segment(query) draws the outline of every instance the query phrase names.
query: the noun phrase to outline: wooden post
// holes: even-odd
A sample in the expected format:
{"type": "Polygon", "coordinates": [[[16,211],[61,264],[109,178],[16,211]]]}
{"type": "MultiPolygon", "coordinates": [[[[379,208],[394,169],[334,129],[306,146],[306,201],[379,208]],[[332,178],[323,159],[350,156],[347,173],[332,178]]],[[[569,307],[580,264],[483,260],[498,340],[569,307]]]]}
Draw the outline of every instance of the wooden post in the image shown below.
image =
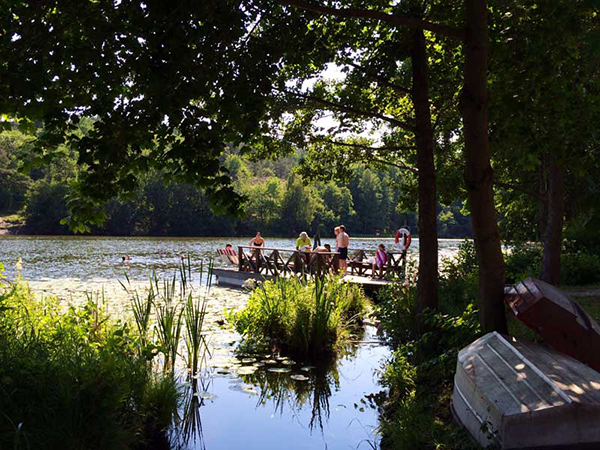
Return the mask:
{"type": "Polygon", "coordinates": [[[256,268],[256,273],[260,273],[260,250],[257,248],[255,248],[253,253],[254,253],[256,268]]]}
{"type": "Polygon", "coordinates": [[[238,271],[243,271],[243,262],[244,254],[242,246],[238,246],[238,271]]]}

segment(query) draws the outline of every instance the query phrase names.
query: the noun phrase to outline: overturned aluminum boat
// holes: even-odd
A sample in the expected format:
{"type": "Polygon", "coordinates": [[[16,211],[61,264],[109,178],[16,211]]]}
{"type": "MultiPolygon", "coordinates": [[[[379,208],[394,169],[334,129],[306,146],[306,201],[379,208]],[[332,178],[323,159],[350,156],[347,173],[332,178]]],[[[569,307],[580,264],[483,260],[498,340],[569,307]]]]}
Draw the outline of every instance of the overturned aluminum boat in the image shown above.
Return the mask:
{"type": "Polygon", "coordinates": [[[502,449],[547,448],[600,448],[600,374],[586,365],[562,353],[539,345],[507,338],[493,331],[459,352],[453,397],[453,409],[457,418],[484,447],[494,443],[502,449]]]}

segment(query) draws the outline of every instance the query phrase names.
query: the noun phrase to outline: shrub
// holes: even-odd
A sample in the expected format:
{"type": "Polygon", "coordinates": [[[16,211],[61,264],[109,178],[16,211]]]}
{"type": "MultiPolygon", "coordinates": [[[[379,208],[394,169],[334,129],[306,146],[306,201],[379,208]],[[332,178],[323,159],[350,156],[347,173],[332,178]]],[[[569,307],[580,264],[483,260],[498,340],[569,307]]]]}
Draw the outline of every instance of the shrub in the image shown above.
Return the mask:
{"type": "Polygon", "coordinates": [[[506,271],[506,283],[515,284],[528,277],[539,277],[541,269],[543,250],[539,245],[531,244],[514,244],[505,255],[506,271]]]}
{"type": "Polygon", "coordinates": [[[383,336],[390,345],[395,348],[401,343],[411,339],[416,335],[417,331],[416,315],[417,313],[417,295],[415,286],[406,285],[399,283],[393,283],[381,288],[377,296],[378,301],[374,306],[374,313],[379,321],[383,336]]]}
{"type": "MultiPolygon", "coordinates": [[[[561,284],[572,285],[570,286],[579,285],[591,284],[600,282],[600,256],[594,253],[588,251],[578,250],[576,246],[570,244],[565,246],[561,258],[561,284]]],[[[533,244],[522,244],[513,246],[506,256],[506,283],[515,284],[528,277],[539,277],[541,271],[543,256],[543,247],[533,244]]]]}
{"type": "Polygon", "coordinates": [[[475,308],[470,304],[462,314],[454,316],[428,312],[421,316],[424,332],[411,340],[400,343],[385,367],[382,376],[382,384],[388,388],[388,398],[384,406],[384,414],[380,421],[382,436],[382,448],[401,449],[465,449],[478,448],[455,422],[452,416],[450,407],[454,373],[458,351],[478,337],[479,325],[475,308]]]}
{"type": "Polygon", "coordinates": [[[151,368],[152,352],[140,351],[139,336],[126,324],[109,322],[95,304],[90,301],[84,308],[62,311],[55,299],[35,300],[24,284],[0,285],[0,357],[0,448],[55,448],[118,449],[135,448],[145,443],[150,432],[167,430],[177,410],[179,395],[173,378],[156,375],[151,368]]]}
{"type": "Polygon", "coordinates": [[[581,251],[563,254],[561,260],[561,284],[572,285],[570,286],[600,283],[600,255],[581,252],[581,251]]]}
{"type": "Polygon", "coordinates": [[[268,281],[256,288],[251,295],[245,308],[230,317],[238,331],[244,336],[247,345],[258,347],[264,347],[290,354],[302,359],[315,359],[334,354],[338,345],[342,342],[348,327],[360,323],[368,307],[368,301],[360,287],[342,282],[337,278],[327,278],[323,280],[303,281],[296,278],[280,278],[275,281],[268,281]]]}
{"type": "Polygon", "coordinates": [[[384,366],[382,373],[382,383],[387,389],[387,399],[383,402],[380,423],[383,449],[432,449],[436,448],[455,449],[477,448],[455,422],[450,409],[453,379],[458,351],[476,339],[480,332],[476,308],[474,304],[477,288],[477,266],[473,244],[467,241],[461,245],[457,259],[445,261],[440,278],[440,308],[443,312],[424,311],[417,314],[416,288],[411,285],[393,284],[381,290],[374,311],[384,334],[394,349],[392,356],[384,366]]]}
{"type": "Polygon", "coordinates": [[[454,314],[460,314],[468,305],[473,304],[477,301],[478,271],[478,262],[474,242],[470,240],[465,240],[459,246],[458,251],[454,259],[443,259],[440,272],[439,285],[440,290],[439,292],[440,310],[447,313],[454,314]]]}

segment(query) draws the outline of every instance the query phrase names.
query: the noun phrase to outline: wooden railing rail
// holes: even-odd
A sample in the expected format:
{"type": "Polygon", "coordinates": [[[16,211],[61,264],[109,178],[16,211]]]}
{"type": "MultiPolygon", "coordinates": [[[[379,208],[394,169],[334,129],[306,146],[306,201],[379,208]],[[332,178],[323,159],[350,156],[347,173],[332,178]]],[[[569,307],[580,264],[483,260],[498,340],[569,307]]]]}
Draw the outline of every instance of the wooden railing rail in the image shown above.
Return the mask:
{"type": "MultiPolygon", "coordinates": [[[[316,276],[321,277],[329,273],[337,273],[339,269],[339,252],[304,252],[299,250],[267,247],[245,246],[238,246],[238,270],[276,276],[316,276]]],[[[405,270],[406,252],[388,251],[386,263],[380,268],[376,267],[374,272],[372,263],[364,250],[358,250],[348,262],[348,270],[351,275],[368,276],[383,278],[390,276],[403,276],[405,270]]]]}
{"type": "Polygon", "coordinates": [[[277,276],[283,275],[308,276],[323,276],[327,273],[337,271],[339,267],[339,252],[305,252],[292,249],[273,248],[269,247],[243,246],[238,246],[238,270],[277,276]]]}

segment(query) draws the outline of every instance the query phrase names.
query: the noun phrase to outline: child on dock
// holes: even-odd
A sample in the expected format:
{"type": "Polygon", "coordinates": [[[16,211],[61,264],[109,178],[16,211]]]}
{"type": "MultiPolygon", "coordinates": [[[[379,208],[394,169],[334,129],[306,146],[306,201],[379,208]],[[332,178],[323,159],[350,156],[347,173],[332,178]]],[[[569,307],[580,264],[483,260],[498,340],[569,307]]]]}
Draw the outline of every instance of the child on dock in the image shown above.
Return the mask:
{"type": "Polygon", "coordinates": [[[377,273],[378,268],[380,272],[379,276],[382,277],[383,273],[382,267],[386,264],[387,260],[387,253],[385,247],[386,246],[382,243],[378,245],[378,249],[375,257],[372,262],[372,277],[375,277],[377,273]]]}

